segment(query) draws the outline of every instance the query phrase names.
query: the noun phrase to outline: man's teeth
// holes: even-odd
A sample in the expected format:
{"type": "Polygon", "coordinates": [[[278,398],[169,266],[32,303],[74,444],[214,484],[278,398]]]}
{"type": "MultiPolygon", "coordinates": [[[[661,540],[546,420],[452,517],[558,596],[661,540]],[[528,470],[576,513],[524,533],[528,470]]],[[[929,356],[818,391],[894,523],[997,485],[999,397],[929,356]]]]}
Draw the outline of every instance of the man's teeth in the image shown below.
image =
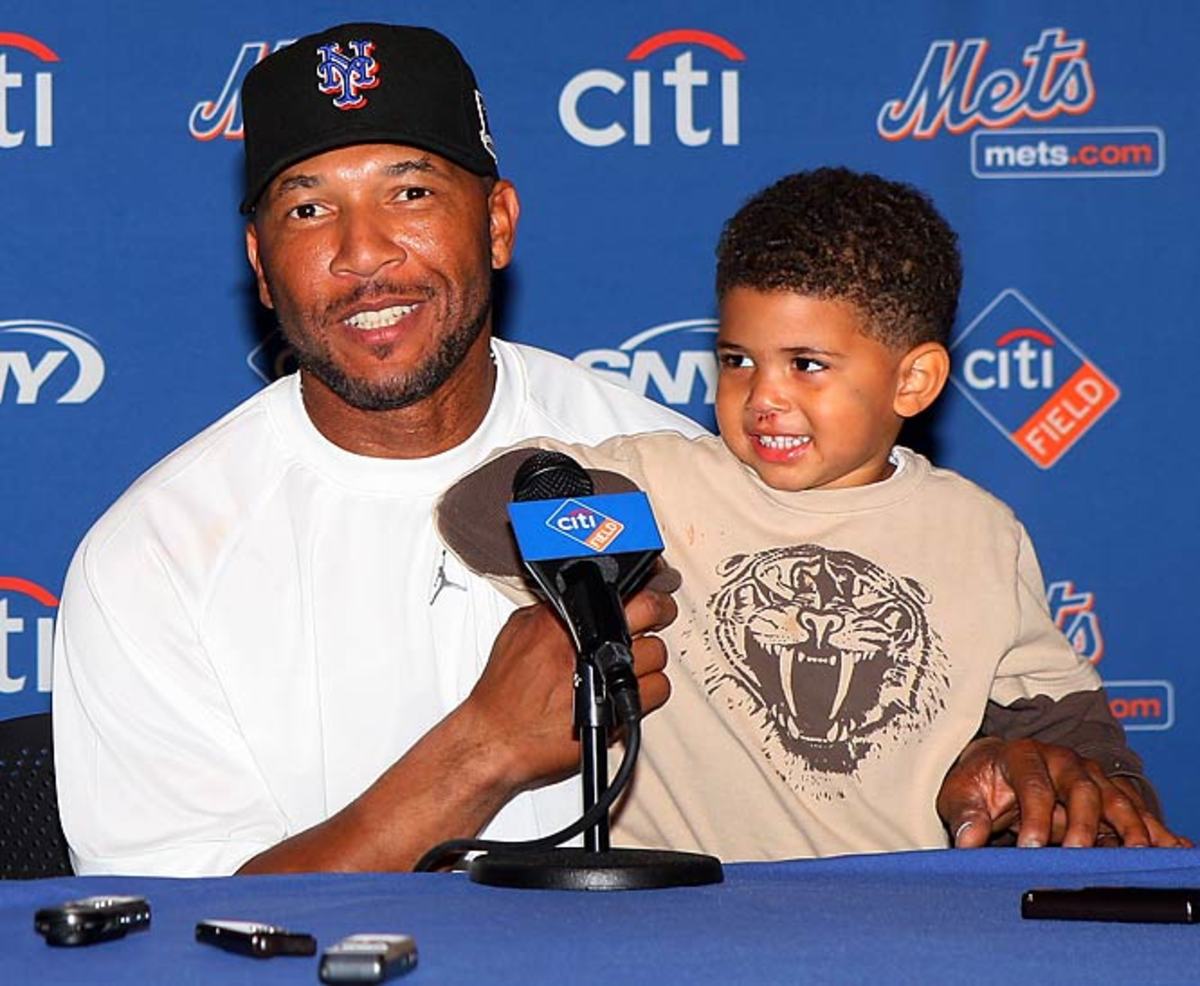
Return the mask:
{"type": "Polygon", "coordinates": [[[811,436],[769,435],[760,434],[755,437],[759,443],[767,448],[778,449],[791,449],[806,445],[811,442],[811,436]]]}
{"type": "Polygon", "coordinates": [[[377,311],[367,311],[361,312],[345,320],[346,324],[356,329],[369,330],[387,327],[395,324],[414,311],[417,305],[396,305],[377,311]]]}

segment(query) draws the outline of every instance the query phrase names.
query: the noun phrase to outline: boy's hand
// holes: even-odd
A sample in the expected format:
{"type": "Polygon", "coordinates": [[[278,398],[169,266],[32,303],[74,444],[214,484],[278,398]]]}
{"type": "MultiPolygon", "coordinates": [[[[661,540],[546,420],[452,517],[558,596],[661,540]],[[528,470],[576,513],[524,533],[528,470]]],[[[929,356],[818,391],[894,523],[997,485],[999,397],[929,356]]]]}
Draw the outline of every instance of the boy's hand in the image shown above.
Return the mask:
{"type": "Polygon", "coordinates": [[[1054,845],[1073,847],[1120,845],[1127,846],[1192,847],[1192,842],[1169,831],[1147,806],[1136,784],[1126,777],[1106,777],[1097,762],[1079,756],[1073,750],[1028,739],[1009,741],[985,737],[969,744],[943,782],[937,803],[938,812],[951,833],[955,848],[984,847],[993,836],[1007,830],[1016,833],[1018,846],[1031,847],[1054,845]]]}

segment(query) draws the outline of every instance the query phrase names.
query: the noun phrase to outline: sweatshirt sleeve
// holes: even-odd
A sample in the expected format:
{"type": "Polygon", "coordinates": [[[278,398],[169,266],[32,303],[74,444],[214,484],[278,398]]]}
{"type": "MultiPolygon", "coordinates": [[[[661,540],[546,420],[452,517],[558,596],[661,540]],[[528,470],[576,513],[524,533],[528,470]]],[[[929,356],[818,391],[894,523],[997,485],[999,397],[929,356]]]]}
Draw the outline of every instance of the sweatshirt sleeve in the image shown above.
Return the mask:
{"type": "Polygon", "coordinates": [[[1129,748],[1122,726],[1111,714],[1101,680],[1093,666],[1076,653],[1049,615],[1042,574],[1028,533],[1021,527],[1017,562],[1016,597],[1018,618],[1013,643],[998,665],[984,717],[980,734],[1008,740],[1026,738],[1068,747],[1099,763],[1108,776],[1128,776],[1137,782],[1155,813],[1161,815],[1156,794],[1144,776],[1141,759],[1129,748]]]}

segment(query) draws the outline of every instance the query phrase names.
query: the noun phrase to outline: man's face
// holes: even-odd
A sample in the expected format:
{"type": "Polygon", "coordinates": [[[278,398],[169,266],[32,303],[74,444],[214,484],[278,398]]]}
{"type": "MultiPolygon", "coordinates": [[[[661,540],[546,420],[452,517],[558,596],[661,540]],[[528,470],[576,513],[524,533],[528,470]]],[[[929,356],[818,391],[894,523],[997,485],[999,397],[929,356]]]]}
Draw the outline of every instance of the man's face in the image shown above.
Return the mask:
{"type": "Polygon", "coordinates": [[[719,429],[726,446],[773,488],[785,490],[850,487],[878,481],[889,474],[888,456],[903,418],[895,410],[905,355],[864,334],[865,323],[857,308],[846,302],[814,298],[787,291],[764,292],[738,286],[728,291],[721,302],[717,351],[719,370],[716,406],[719,429]]]}
{"type": "Polygon", "coordinates": [[[427,398],[446,381],[490,322],[491,270],[509,262],[517,214],[516,194],[509,183],[498,180],[490,190],[485,181],[435,154],[399,145],[364,144],[331,151],[307,159],[278,174],[261,197],[247,232],[247,246],[262,302],[276,311],[281,326],[301,365],[347,404],[367,411],[406,407],[427,398]]]}

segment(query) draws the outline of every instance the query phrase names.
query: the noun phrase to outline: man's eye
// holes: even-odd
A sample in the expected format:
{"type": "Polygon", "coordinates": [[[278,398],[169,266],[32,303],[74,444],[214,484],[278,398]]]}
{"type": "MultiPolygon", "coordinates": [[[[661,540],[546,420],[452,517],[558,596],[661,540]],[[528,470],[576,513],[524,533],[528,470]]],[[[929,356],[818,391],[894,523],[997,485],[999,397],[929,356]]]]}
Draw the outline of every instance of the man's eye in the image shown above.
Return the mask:
{"type": "Polygon", "coordinates": [[[414,201],[428,197],[432,194],[430,189],[422,187],[409,187],[401,190],[398,197],[403,201],[414,201]]]}
{"type": "Polygon", "coordinates": [[[304,220],[317,218],[324,214],[325,211],[323,207],[315,203],[303,203],[294,207],[287,212],[288,216],[298,219],[304,220]]]}

